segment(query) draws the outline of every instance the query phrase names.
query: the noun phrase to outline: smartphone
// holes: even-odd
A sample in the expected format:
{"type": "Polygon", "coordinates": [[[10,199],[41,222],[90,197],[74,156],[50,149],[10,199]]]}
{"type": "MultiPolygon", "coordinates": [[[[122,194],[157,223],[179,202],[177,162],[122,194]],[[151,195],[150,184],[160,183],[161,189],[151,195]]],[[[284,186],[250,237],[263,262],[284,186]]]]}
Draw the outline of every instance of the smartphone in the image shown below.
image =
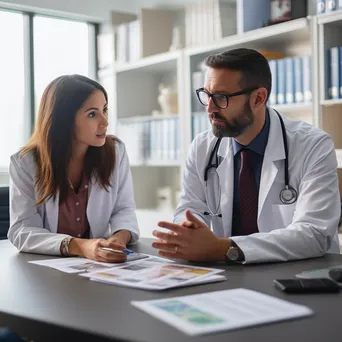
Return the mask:
{"type": "Polygon", "coordinates": [[[324,293],[339,292],[340,288],[338,284],[332,280],[327,278],[314,278],[310,279],[277,279],[273,281],[274,285],[279,289],[287,293],[324,293]]]}

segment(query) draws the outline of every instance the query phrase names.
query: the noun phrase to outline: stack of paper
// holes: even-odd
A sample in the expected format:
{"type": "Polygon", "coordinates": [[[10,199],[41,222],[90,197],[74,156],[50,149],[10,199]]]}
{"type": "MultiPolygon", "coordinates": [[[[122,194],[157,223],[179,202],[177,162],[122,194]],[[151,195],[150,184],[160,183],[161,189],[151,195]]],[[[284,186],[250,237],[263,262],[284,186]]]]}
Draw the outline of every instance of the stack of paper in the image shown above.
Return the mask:
{"type": "Polygon", "coordinates": [[[72,273],[93,272],[95,271],[109,269],[120,266],[130,264],[139,260],[144,259],[149,262],[169,263],[174,261],[168,259],[157,257],[142,253],[133,253],[127,256],[127,260],[123,263],[117,264],[110,263],[100,262],[95,261],[84,258],[77,257],[50,259],[44,260],[28,261],[31,263],[52,268],[53,268],[66,273],[72,273]]]}
{"type": "Polygon", "coordinates": [[[151,290],[162,290],[176,287],[192,285],[200,283],[207,283],[215,281],[226,280],[225,276],[217,275],[224,270],[218,269],[190,266],[177,264],[162,264],[159,262],[151,262],[143,260],[132,264],[91,273],[87,275],[91,280],[118,285],[151,290]]]}
{"type": "Polygon", "coordinates": [[[118,264],[98,262],[78,257],[53,259],[33,261],[28,261],[31,263],[56,269],[63,272],[70,273],[76,273],[93,281],[101,282],[111,284],[151,290],[161,290],[176,287],[227,280],[223,275],[219,275],[223,270],[219,269],[207,268],[176,264],[171,260],[140,253],[134,253],[128,256],[127,262],[118,264]]]}
{"type": "Polygon", "coordinates": [[[157,300],[143,301],[132,301],[131,303],[138,308],[190,335],[196,335],[240,328],[296,318],[312,315],[312,310],[307,307],[291,303],[283,300],[250,290],[240,288],[229,290],[212,292],[194,295],[157,300]]]}

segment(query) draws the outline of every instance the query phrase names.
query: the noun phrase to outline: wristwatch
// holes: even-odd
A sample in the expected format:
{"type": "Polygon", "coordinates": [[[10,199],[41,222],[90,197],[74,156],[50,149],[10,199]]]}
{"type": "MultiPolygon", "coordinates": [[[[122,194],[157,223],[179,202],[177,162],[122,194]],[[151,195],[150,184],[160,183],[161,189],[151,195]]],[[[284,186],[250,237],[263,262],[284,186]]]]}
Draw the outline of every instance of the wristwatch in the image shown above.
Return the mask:
{"type": "Polygon", "coordinates": [[[61,243],[60,250],[62,256],[68,257],[70,256],[69,247],[70,242],[72,239],[72,237],[67,237],[63,239],[61,243]]]}
{"type": "Polygon", "coordinates": [[[244,255],[242,251],[237,245],[234,241],[230,240],[232,241],[231,245],[228,250],[226,256],[227,254],[227,257],[228,261],[239,262],[243,262],[245,259],[244,255]]]}

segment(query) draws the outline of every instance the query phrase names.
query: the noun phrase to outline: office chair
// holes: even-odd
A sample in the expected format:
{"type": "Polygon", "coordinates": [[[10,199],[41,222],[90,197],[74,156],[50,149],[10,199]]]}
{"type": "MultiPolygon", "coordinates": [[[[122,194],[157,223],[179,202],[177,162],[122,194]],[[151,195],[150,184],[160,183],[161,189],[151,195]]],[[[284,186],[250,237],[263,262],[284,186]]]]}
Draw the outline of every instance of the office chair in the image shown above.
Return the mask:
{"type": "Polygon", "coordinates": [[[22,339],[15,333],[11,330],[7,328],[0,328],[0,342],[23,342],[24,340],[22,339]]]}
{"type": "Polygon", "coordinates": [[[7,186],[0,186],[0,240],[7,239],[7,234],[9,227],[9,187],[7,186]]]}

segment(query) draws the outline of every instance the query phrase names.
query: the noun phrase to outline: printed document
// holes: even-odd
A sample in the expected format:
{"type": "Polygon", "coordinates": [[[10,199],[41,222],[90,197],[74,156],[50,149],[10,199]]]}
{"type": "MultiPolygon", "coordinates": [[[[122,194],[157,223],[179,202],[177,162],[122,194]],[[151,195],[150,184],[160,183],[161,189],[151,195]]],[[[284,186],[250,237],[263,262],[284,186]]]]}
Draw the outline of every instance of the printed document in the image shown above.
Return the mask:
{"type": "Polygon", "coordinates": [[[254,291],[242,288],[236,289],[226,290],[193,295],[156,300],[142,301],[131,301],[132,305],[190,335],[196,335],[228,330],[269,323],[313,315],[313,311],[309,308],[254,291]]]}
{"type": "Polygon", "coordinates": [[[217,274],[223,272],[223,270],[219,269],[201,267],[177,264],[168,264],[146,260],[142,260],[131,264],[110,269],[102,270],[95,272],[90,272],[89,276],[91,280],[103,282],[118,285],[151,290],[162,290],[177,287],[191,285],[195,283],[203,283],[223,280],[227,280],[224,276],[217,277],[217,274]]]}
{"type": "Polygon", "coordinates": [[[62,258],[42,260],[30,261],[28,262],[31,263],[56,269],[63,272],[68,273],[72,273],[93,272],[98,270],[109,269],[118,267],[136,262],[142,259],[147,262],[162,263],[171,263],[175,261],[168,259],[154,256],[142,253],[134,253],[127,256],[127,261],[123,263],[116,264],[112,263],[99,262],[83,258],[78,257],[62,258]]]}
{"type": "Polygon", "coordinates": [[[52,268],[67,273],[76,273],[83,277],[88,278],[93,281],[116,285],[153,290],[162,290],[170,288],[221,281],[227,280],[225,276],[217,274],[224,270],[175,264],[173,260],[140,253],[129,254],[126,262],[117,264],[100,262],[78,257],[64,258],[30,261],[28,262],[38,265],[52,268]],[[131,258],[132,254],[135,257],[131,258]]]}

